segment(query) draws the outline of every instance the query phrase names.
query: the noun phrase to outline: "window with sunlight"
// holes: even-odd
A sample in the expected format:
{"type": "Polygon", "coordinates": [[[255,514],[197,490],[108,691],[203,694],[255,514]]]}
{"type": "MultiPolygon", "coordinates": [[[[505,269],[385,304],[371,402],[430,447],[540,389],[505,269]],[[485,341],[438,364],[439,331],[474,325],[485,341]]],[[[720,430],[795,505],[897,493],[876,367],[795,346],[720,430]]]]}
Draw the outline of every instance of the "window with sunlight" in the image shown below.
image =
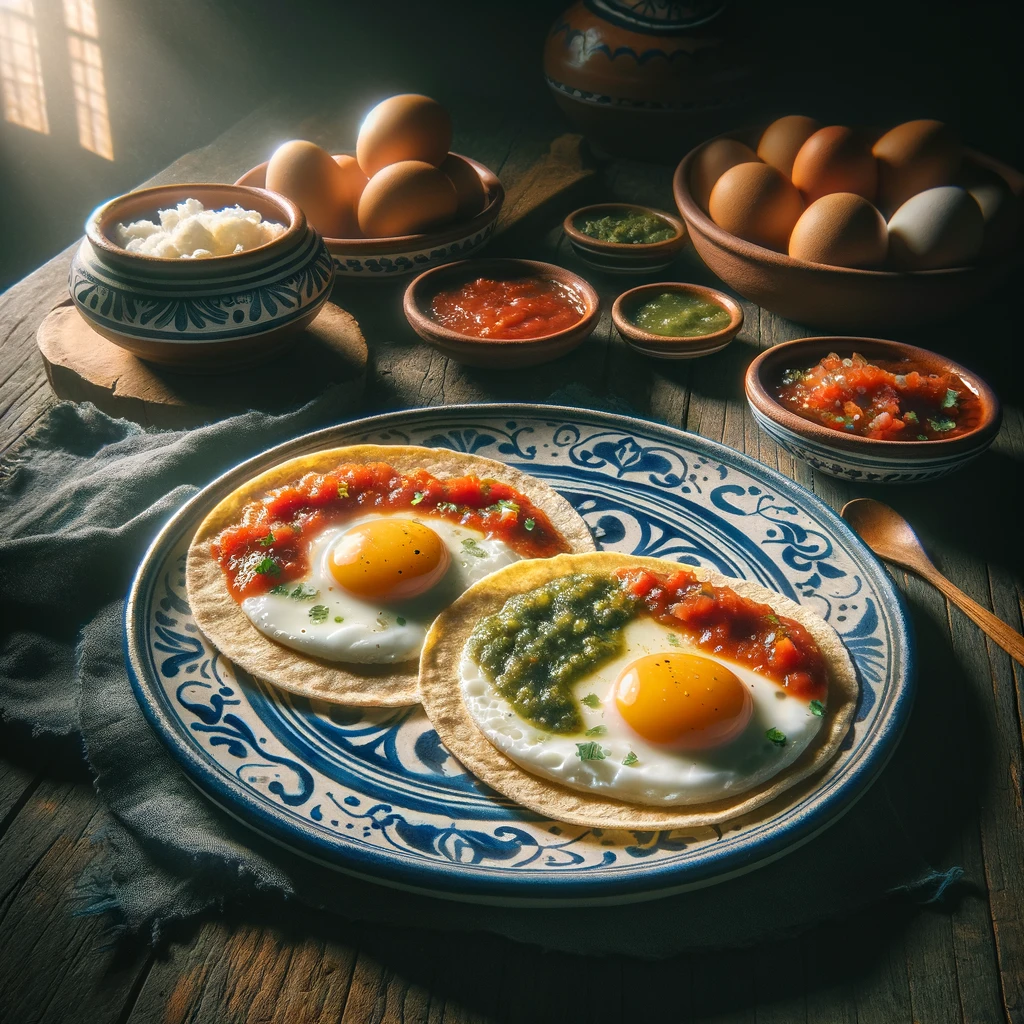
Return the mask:
{"type": "Polygon", "coordinates": [[[37,32],[34,21],[34,10],[32,0],[0,0],[0,78],[5,121],[44,134],[49,134],[49,130],[37,32]]]}
{"type": "Polygon", "coordinates": [[[101,51],[98,42],[99,32],[94,0],[64,0],[65,24],[69,31],[68,42],[71,75],[80,143],[83,148],[109,160],[114,158],[101,51]]]}

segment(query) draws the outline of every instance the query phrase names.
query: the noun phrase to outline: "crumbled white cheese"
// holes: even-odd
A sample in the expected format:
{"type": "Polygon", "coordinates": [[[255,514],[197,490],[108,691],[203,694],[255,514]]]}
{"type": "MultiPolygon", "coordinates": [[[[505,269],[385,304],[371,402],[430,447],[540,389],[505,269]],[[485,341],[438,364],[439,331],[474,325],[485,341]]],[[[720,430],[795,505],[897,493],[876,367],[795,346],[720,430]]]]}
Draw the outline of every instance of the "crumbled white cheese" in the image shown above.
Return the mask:
{"type": "Polygon", "coordinates": [[[126,250],[144,255],[168,258],[197,259],[243,252],[264,244],[281,235],[285,229],[283,224],[264,220],[258,211],[244,209],[238,205],[218,210],[208,210],[197,200],[188,198],[174,208],[158,211],[159,224],[149,220],[140,220],[127,225],[117,224],[117,240],[126,250]]]}

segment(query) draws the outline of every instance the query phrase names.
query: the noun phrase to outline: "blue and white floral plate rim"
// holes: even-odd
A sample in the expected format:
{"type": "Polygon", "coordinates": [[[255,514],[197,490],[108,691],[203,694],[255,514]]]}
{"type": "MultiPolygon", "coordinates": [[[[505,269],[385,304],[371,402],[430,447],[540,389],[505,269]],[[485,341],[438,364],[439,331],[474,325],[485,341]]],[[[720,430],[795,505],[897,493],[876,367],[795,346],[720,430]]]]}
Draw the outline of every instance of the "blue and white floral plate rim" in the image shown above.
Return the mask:
{"type": "Polygon", "coordinates": [[[151,725],[194,784],[212,801],[263,835],[309,858],[372,881],[446,898],[505,905],[579,905],[639,901],[711,884],[769,862],[802,844],[838,819],[867,789],[893,752],[909,716],[913,689],[913,648],[904,602],[886,572],[837,515],[803,487],[730,448],[668,426],[624,415],[545,405],[487,404],[437,407],[378,415],[310,433],[248,460],[208,485],[170,520],[153,543],[136,575],[125,610],[125,657],[136,696],[151,725]],[[420,709],[353,709],[313,703],[237,673],[201,635],[189,613],[183,575],[184,554],[199,519],[223,496],[266,467],[306,452],[359,442],[410,443],[467,451],[507,461],[552,483],[576,505],[604,547],[713,566],[730,575],[754,579],[816,608],[838,629],[857,665],[862,689],[855,725],[839,755],[824,772],[758,812],[719,828],[651,833],[587,829],[541,819],[486,789],[446,752],[420,709]]]}

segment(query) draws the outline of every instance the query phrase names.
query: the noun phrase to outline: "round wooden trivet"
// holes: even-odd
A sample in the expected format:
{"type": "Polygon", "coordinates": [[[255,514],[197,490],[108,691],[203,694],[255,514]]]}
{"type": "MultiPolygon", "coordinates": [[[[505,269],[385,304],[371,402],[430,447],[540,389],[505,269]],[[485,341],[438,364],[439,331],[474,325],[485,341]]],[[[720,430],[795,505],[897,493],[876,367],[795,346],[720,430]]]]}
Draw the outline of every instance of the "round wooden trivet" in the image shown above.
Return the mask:
{"type": "Polygon", "coordinates": [[[248,409],[279,411],[312,398],[330,385],[340,385],[341,416],[354,408],[362,393],[368,357],[367,344],[354,317],[329,301],[310,325],[284,355],[254,367],[208,375],[186,374],[144,362],[95,333],[68,299],[50,312],[37,331],[37,341],[51,386],[59,397],[77,402],[90,401],[103,411],[147,426],[176,427],[192,426],[248,409]]]}

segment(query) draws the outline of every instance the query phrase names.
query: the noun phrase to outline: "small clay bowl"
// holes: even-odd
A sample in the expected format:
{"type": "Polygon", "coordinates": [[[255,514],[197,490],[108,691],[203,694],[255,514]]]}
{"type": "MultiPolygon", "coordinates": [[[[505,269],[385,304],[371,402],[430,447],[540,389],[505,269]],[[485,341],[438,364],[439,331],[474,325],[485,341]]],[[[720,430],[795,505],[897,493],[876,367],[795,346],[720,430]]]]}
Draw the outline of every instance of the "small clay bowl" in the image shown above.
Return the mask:
{"type": "Polygon", "coordinates": [[[195,183],[152,187],[123,195],[98,207],[86,222],[86,236],[73,259],[69,275],[69,291],[75,307],[96,332],[140,358],[187,372],[219,372],[265,360],[285,349],[314,318],[330,294],[335,268],[320,236],[309,227],[300,208],[282,196],[259,188],[195,183]],[[158,258],[129,251],[116,242],[116,225],[155,217],[158,211],[174,207],[187,198],[197,199],[209,210],[238,204],[286,226],[284,232],[272,241],[240,253],[199,259],[158,258]]]}
{"type": "Polygon", "coordinates": [[[733,298],[713,288],[681,282],[662,282],[638,286],[620,294],[613,304],[611,314],[613,322],[623,340],[636,351],[653,358],[675,360],[696,358],[718,352],[729,344],[742,328],[744,318],[742,308],[733,298]],[[647,301],[667,291],[692,296],[721,306],[731,315],[730,323],[724,328],[711,334],[691,337],[674,337],[658,335],[639,328],[630,320],[630,314],[647,301]]]}
{"type": "MultiPolygon", "coordinates": [[[[354,280],[370,281],[391,280],[449,262],[463,259],[484,246],[491,236],[504,199],[504,190],[497,176],[485,166],[465,156],[449,152],[449,156],[466,164],[481,178],[486,197],[483,210],[467,220],[457,221],[424,233],[383,238],[323,239],[333,259],[339,281],[354,280]]],[[[265,188],[267,161],[247,171],[237,180],[238,184],[265,188]]]]}
{"type": "Polygon", "coordinates": [[[580,208],[569,214],[563,222],[563,228],[575,253],[590,266],[607,273],[642,274],[658,272],[669,266],[684,246],[687,239],[685,224],[677,217],[664,211],[640,205],[624,203],[605,203],[580,208]],[[655,243],[626,243],[603,241],[585,234],[580,227],[587,220],[610,216],[608,215],[646,213],[659,219],[674,231],[674,237],[655,243]]]}
{"type": "Polygon", "coordinates": [[[771,347],[755,358],[745,373],[745,392],[756,423],[788,452],[825,474],[863,483],[913,483],[934,479],[955,471],[982,454],[996,438],[1001,422],[1001,408],[995,393],[979,376],[952,360],[925,349],[884,339],[830,336],[799,339],[771,347]],[[786,369],[809,369],[832,351],[845,358],[856,352],[870,361],[904,362],[925,373],[955,373],[979,401],[971,413],[970,430],[955,438],[921,441],[880,440],[842,433],[805,419],[785,408],[774,395],[786,369]]]}
{"type": "Polygon", "coordinates": [[[481,259],[448,264],[423,272],[410,283],[404,295],[404,310],[409,323],[421,338],[447,356],[465,365],[487,368],[517,368],[533,366],[553,360],[576,348],[592,333],[599,319],[600,309],[599,296],[592,286],[578,275],[552,264],[522,259],[481,259]],[[442,290],[457,287],[477,277],[504,278],[541,277],[558,283],[575,293],[584,309],[582,316],[575,324],[554,333],[530,339],[479,338],[453,331],[438,324],[430,313],[432,300],[442,290]]]}
{"type": "MultiPolygon", "coordinates": [[[[690,151],[677,167],[673,179],[673,195],[696,253],[715,274],[742,296],[788,319],[833,330],[864,331],[917,326],[954,316],[984,299],[999,286],[1022,261],[1020,231],[1009,250],[981,257],[973,265],[925,271],[871,270],[836,267],[804,261],[741,239],[715,224],[691,190],[691,176],[703,150],[717,139],[711,139],[690,151]]],[[[964,169],[975,167],[997,174],[1019,198],[1024,192],[1024,177],[1010,167],[971,149],[964,152],[964,169]]],[[[729,132],[716,138],[736,139],[756,149],[763,127],[729,132]]]]}

